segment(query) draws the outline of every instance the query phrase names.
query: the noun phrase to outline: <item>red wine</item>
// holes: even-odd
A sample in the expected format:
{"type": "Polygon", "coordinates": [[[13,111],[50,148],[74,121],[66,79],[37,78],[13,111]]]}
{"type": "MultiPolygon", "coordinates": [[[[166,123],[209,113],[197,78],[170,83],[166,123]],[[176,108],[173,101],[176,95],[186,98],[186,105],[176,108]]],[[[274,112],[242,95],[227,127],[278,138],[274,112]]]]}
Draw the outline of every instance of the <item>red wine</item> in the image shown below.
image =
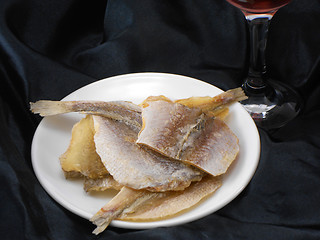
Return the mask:
{"type": "Polygon", "coordinates": [[[284,6],[290,2],[292,0],[227,0],[228,2],[244,11],[252,13],[262,13],[271,12],[276,10],[284,6]]]}

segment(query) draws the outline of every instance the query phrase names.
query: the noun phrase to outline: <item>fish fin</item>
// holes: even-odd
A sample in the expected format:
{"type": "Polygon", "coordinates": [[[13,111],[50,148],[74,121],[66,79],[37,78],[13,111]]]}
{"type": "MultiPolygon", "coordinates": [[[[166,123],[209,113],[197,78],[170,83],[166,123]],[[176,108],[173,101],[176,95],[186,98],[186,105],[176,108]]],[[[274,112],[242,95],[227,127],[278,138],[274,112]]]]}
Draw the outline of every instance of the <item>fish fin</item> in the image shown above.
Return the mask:
{"type": "Polygon", "coordinates": [[[69,103],[69,102],[60,101],[40,100],[41,101],[34,102],[30,102],[30,109],[33,113],[37,113],[41,115],[39,116],[50,116],[65,113],[71,112],[72,111],[72,107],[69,103]]]}

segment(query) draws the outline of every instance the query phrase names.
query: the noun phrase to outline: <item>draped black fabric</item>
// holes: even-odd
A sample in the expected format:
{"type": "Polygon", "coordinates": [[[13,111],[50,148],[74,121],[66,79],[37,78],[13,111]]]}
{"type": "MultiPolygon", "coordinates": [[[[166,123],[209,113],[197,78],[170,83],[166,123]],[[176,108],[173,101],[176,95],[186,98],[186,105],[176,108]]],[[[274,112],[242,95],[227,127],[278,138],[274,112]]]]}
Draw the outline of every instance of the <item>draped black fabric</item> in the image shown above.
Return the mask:
{"type": "Polygon", "coordinates": [[[276,14],[271,22],[266,57],[269,74],[297,89],[304,99],[304,109],[299,116],[281,129],[270,131],[259,129],[261,140],[261,159],[257,170],[251,182],[235,200],[216,212],[196,221],[173,227],[138,230],[132,230],[110,227],[97,237],[90,232],[95,228],[90,222],[70,212],[62,207],[48,195],[39,183],[32,168],[30,152],[33,135],[41,119],[29,111],[29,102],[44,99],[59,100],[75,90],[100,79],[121,74],[139,72],[162,72],[180,74],[200,79],[225,90],[239,86],[248,69],[248,34],[246,22],[241,12],[223,0],[103,0],[95,1],[73,0],[54,1],[42,0],[0,0],[0,176],[1,182],[0,233],[1,239],[167,239],[217,239],[221,240],[248,239],[269,239],[312,240],[320,239],[320,53],[320,0],[294,0],[276,14]]]}

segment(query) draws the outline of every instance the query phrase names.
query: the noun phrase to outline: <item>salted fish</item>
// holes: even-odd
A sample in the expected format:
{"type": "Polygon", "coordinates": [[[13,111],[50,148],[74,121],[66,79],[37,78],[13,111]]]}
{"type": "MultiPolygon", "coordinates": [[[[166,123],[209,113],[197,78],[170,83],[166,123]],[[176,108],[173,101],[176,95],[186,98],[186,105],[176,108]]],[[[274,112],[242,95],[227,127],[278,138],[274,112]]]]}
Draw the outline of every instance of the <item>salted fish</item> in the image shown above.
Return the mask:
{"type": "Polygon", "coordinates": [[[152,150],[143,148],[136,144],[137,136],[140,129],[120,121],[116,121],[108,118],[97,116],[93,116],[95,129],[96,133],[94,139],[96,147],[96,151],[100,157],[103,164],[116,181],[122,185],[135,189],[146,189],[150,191],[182,190],[189,186],[192,181],[199,181],[202,177],[204,172],[180,161],[175,161],[154,152],[152,150]]]}
{"type": "Polygon", "coordinates": [[[99,101],[59,101],[41,100],[34,103],[30,102],[30,110],[34,113],[38,113],[42,116],[49,116],[73,112],[77,112],[85,114],[97,115],[107,117],[115,120],[119,120],[124,121],[137,127],[141,127],[141,108],[137,105],[131,102],[125,101],[111,101],[107,102],[99,101]]]}
{"type": "Polygon", "coordinates": [[[162,99],[157,100],[153,99],[149,102],[145,102],[142,111],[142,118],[143,124],[137,140],[137,144],[143,145],[171,158],[176,159],[195,166],[214,176],[223,174],[235,159],[239,151],[238,138],[232,132],[224,122],[216,118],[207,116],[201,109],[194,107],[190,108],[179,103],[162,99]]]}
{"type": "Polygon", "coordinates": [[[192,183],[189,187],[182,191],[152,192],[145,190],[136,190],[124,187],[121,190],[114,198],[99,210],[90,220],[93,223],[97,226],[93,233],[98,234],[105,230],[106,227],[115,219],[130,221],[151,221],[163,219],[173,216],[199,203],[200,201],[214,192],[221,186],[222,182],[221,178],[207,175],[201,181],[192,183]]]}

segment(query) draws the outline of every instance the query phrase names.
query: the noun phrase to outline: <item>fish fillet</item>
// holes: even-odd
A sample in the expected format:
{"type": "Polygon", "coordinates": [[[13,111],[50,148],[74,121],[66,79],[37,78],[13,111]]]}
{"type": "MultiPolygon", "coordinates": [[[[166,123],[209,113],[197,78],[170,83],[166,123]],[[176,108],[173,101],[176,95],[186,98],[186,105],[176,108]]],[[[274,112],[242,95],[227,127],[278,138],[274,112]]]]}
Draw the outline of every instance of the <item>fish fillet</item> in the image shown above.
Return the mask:
{"type": "Polygon", "coordinates": [[[199,182],[192,183],[190,186],[183,191],[151,192],[144,190],[135,190],[125,187],[109,202],[96,213],[90,220],[93,223],[97,226],[93,233],[98,234],[105,230],[112,220],[117,219],[131,221],[148,221],[164,219],[175,215],[185,210],[190,208],[200,202],[200,201],[214,192],[221,186],[222,181],[219,177],[206,176],[199,182]]]}
{"type": "Polygon", "coordinates": [[[73,126],[71,140],[69,144],[68,148],[66,152],[60,156],[60,163],[66,177],[85,176],[91,178],[100,178],[108,175],[108,171],[103,165],[99,156],[96,152],[94,141],[94,133],[95,133],[92,116],[88,115],[73,126]]]}
{"type": "Polygon", "coordinates": [[[143,124],[137,140],[137,144],[148,147],[164,155],[174,159],[180,160],[186,163],[191,164],[201,169],[214,176],[224,173],[230,165],[235,159],[239,151],[238,138],[232,132],[225,123],[217,118],[210,117],[199,108],[189,107],[176,102],[161,99],[157,101],[154,97],[151,101],[144,102],[142,113],[143,124]]]}
{"type": "Polygon", "coordinates": [[[152,191],[182,190],[189,186],[192,181],[199,181],[202,177],[204,172],[180,161],[176,161],[156,153],[149,149],[146,149],[136,144],[137,137],[139,129],[133,126],[120,121],[116,121],[108,118],[97,116],[93,116],[96,133],[94,137],[97,152],[106,168],[116,181],[122,185],[135,189],[146,189],[152,191]]]}
{"type": "Polygon", "coordinates": [[[201,109],[197,108],[190,108],[180,104],[173,103],[172,101],[160,100],[154,101],[148,102],[148,106],[144,106],[142,113],[143,125],[138,137],[137,143],[146,145],[159,152],[160,153],[172,158],[176,158],[186,139],[190,133],[191,129],[198,125],[199,120],[202,113],[201,109]]]}
{"type": "Polygon", "coordinates": [[[190,186],[183,191],[170,191],[162,193],[158,193],[147,201],[137,207],[136,205],[132,208],[128,208],[117,218],[121,220],[132,221],[150,221],[161,220],[165,218],[171,217],[195,205],[201,201],[201,200],[214,192],[221,186],[222,182],[221,178],[207,175],[201,181],[192,183],[190,186]]]}

